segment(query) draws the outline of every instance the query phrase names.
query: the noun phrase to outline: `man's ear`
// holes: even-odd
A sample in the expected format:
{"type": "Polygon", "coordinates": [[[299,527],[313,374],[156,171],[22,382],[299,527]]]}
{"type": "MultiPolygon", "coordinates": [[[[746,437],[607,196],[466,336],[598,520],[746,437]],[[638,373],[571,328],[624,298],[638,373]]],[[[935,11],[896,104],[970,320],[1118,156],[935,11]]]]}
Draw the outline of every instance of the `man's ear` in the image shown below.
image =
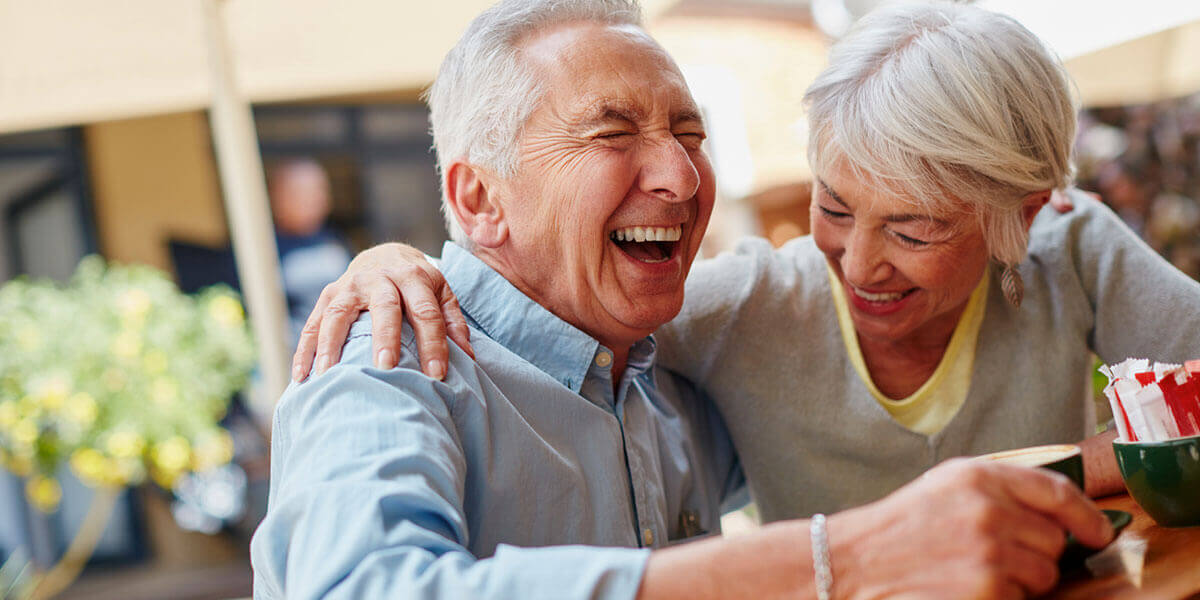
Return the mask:
{"type": "Polygon", "coordinates": [[[450,165],[446,174],[446,195],[449,208],[465,233],[476,245],[489,248],[498,247],[506,240],[508,233],[503,210],[496,198],[490,191],[496,178],[480,167],[457,160],[450,165]]]}
{"type": "Polygon", "coordinates": [[[1043,190],[1027,194],[1022,200],[1022,218],[1025,229],[1027,233],[1039,211],[1050,201],[1052,190],[1043,190]]]}

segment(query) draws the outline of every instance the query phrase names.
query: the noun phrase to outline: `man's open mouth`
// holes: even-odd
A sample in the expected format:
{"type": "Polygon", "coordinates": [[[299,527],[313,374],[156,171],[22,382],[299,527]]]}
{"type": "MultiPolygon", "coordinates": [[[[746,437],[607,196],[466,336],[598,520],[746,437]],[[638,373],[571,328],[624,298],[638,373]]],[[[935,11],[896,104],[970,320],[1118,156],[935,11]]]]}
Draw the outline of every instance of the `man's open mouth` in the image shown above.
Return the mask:
{"type": "Polygon", "coordinates": [[[639,261],[652,264],[665,262],[673,256],[682,234],[682,226],[662,227],[633,226],[615,230],[610,233],[610,239],[624,252],[633,258],[639,261]]]}

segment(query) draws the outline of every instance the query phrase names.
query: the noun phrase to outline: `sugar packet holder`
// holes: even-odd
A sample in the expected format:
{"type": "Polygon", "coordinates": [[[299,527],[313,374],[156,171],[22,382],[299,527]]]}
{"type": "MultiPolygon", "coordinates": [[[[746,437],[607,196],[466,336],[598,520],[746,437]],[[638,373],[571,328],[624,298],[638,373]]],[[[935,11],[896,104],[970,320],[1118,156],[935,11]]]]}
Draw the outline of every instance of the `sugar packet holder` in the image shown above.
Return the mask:
{"type": "Polygon", "coordinates": [[[1131,358],[1115,365],[1102,366],[1100,370],[1110,379],[1103,392],[1110,403],[1121,441],[1161,441],[1200,434],[1200,360],[1189,361],[1183,365],[1164,363],[1152,363],[1148,360],[1131,358]]]}

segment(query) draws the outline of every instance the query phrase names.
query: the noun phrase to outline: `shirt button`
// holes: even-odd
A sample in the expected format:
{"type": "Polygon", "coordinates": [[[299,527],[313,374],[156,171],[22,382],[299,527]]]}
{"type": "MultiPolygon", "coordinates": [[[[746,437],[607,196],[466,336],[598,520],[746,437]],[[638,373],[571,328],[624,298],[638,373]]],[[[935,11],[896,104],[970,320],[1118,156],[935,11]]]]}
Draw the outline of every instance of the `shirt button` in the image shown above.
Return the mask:
{"type": "Polygon", "coordinates": [[[649,528],[644,528],[642,532],[643,545],[648,547],[653,545],[654,541],[654,536],[652,530],[649,528]]]}
{"type": "Polygon", "coordinates": [[[595,357],[595,364],[600,367],[608,367],[612,362],[612,356],[609,352],[602,351],[595,357]]]}

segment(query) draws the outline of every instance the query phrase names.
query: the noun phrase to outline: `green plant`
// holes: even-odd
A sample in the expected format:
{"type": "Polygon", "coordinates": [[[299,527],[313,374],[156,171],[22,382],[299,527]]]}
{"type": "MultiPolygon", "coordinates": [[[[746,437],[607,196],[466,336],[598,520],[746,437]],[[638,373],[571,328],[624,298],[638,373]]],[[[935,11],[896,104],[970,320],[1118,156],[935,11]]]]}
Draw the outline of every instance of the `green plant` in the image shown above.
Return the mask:
{"type": "Polygon", "coordinates": [[[254,349],[238,297],[228,288],[210,288],[194,296],[183,295],[162,272],[146,266],[107,265],[101,257],[85,257],[66,286],[43,280],[16,279],[0,287],[0,460],[6,468],[26,479],[26,492],[32,504],[47,512],[55,509],[62,495],[54,475],[65,463],[87,485],[115,489],[140,483],[149,477],[168,490],[184,472],[204,470],[230,461],[233,441],[218,424],[233,393],[243,387],[254,362],[254,349]]]}

